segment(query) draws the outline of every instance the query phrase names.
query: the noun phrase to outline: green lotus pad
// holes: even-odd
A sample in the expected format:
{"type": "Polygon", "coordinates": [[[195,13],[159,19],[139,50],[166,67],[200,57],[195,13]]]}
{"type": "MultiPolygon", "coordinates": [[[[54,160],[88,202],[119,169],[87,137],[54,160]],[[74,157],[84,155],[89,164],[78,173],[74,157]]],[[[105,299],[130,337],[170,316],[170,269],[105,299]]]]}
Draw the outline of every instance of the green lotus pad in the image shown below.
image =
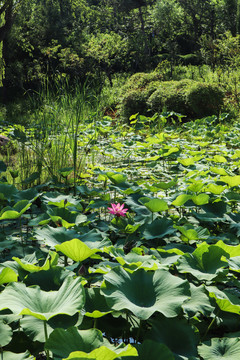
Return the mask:
{"type": "Polygon", "coordinates": [[[96,253],[100,251],[99,249],[90,249],[85,243],[78,239],[73,239],[65,242],[60,245],[56,245],[55,247],[57,251],[60,251],[65,255],[75,261],[82,261],[86,259],[96,253]]]}
{"type": "Polygon", "coordinates": [[[8,351],[3,351],[2,355],[4,360],[35,360],[35,357],[33,356],[27,351],[23,353],[15,353],[8,351]]]}
{"type": "Polygon", "coordinates": [[[190,295],[189,283],[178,278],[170,274],[168,271],[160,269],[153,272],[148,272],[142,269],[140,269],[132,273],[126,271],[120,267],[116,267],[103,277],[105,280],[101,287],[101,292],[105,295],[108,306],[114,310],[129,310],[140,319],[145,320],[149,318],[154,312],[159,312],[168,317],[174,317],[178,315],[181,309],[181,306],[185,300],[187,300],[190,295]]]}
{"type": "Polygon", "coordinates": [[[71,327],[66,330],[59,328],[55,329],[50,335],[44,347],[49,350],[56,356],[61,358],[68,357],[70,353],[78,351],[89,353],[97,348],[101,346],[106,345],[106,341],[110,345],[107,340],[104,339],[100,330],[95,329],[83,330],[79,330],[75,327],[71,327]]]}
{"type": "Polygon", "coordinates": [[[0,332],[1,336],[0,337],[0,348],[6,345],[11,341],[12,337],[12,331],[11,327],[1,321],[0,322],[0,332]]]}
{"type": "Polygon", "coordinates": [[[85,299],[85,293],[81,283],[81,278],[74,279],[68,276],[58,291],[53,291],[47,292],[43,291],[37,286],[33,288],[29,287],[22,283],[12,283],[7,286],[0,295],[1,310],[6,309],[10,309],[14,314],[25,315],[30,315],[42,320],[47,320],[59,314],[73,315],[84,307],[85,299]]]}
{"type": "Polygon", "coordinates": [[[17,281],[18,277],[18,276],[13,269],[9,268],[3,268],[0,273],[0,285],[7,283],[13,282],[17,281]]]}
{"type": "Polygon", "coordinates": [[[204,359],[202,360],[216,360],[220,359],[231,360],[239,360],[240,352],[240,339],[238,338],[212,338],[211,341],[204,343],[198,347],[198,351],[199,355],[204,359]]]}
{"type": "Polygon", "coordinates": [[[136,349],[130,345],[128,345],[128,346],[117,353],[111,350],[104,346],[102,346],[94,350],[90,353],[86,353],[81,351],[72,352],[69,356],[68,358],[62,360],[87,360],[85,359],[94,360],[113,360],[120,357],[131,356],[137,356],[138,354],[136,349]]]}

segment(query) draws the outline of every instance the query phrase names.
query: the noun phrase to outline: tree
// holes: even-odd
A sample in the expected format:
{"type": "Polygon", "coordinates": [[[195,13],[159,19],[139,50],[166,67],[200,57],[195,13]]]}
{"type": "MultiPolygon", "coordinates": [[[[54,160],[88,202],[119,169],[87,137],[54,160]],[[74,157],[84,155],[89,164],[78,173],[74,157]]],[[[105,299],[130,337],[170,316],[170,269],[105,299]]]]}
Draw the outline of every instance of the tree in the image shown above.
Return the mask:
{"type": "Polygon", "coordinates": [[[128,47],[128,43],[126,38],[123,38],[119,35],[113,32],[108,33],[99,33],[90,37],[89,42],[85,45],[86,51],[86,56],[92,60],[92,66],[97,65],[101,71],[105,72],[109,80],[111,87],[112,85],[112,75],[114,70],[120,70],[123,65],[125,60],[128,47]]]}
{"type": "Polygon", "coordinates": [[[18,10],[18,7],[23,0],[3,0],[1,1],[0,2],[0,86],[2,86],[2,82],[5,74],[4,67],[5,63],[4,58],[4,41],[12,26],[16,15],[18,10]]]}

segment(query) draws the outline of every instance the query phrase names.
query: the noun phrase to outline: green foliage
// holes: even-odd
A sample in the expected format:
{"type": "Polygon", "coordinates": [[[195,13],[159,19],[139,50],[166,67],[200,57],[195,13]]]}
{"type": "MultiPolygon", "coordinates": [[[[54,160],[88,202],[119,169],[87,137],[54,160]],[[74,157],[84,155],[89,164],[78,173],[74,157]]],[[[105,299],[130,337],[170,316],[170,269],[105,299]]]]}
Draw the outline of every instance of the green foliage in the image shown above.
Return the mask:
{"type": "Polygon", "coordinates": [[[218,85],[199,83],[192,86],[187,93],[187,102],[190,108],[197,117],[202,117],[219,113],[223,104],[224,94],[223,90],[220,89],[218,85]]]}
{"type": "Polygon", "coordinates": [[[149,97],[148,102],[149,107],[153,113],[156,112],[162,112],[164,108],[170,111],[175,111],[182,114],[187,115],[191,115],[191,110],[186,100],[186,94],[188,90],[192,85],[193,82],[190,80],[184,80],[178,82],[174,81],[162,82],[154,93],[149,97]]]}
{"type": "Polygon", "coordinates": [[[174,111],[188,116],[201,117],[214,114],[218,114],[223,104],[224,93],[219,86],[212,84],[208,84],[197,82],[192,80],[170,81],[159,81],[160,75],[154,72],[150,74],[136,74],[132,76],[122,88],[122,92],[126,92],[123,96],[119,107],[120,116],[125,119],[129,119],[129,116],[138,112],[145,115],[152,115],[156,112],[161,113],[165,108],[169,111],[174,111]]]}
{"type": "MultiPolygon", "coordinates": [[[[150,118],[143,116],[132,117],[133,126],[116,125],[106,116],[101,122],[90,119],[80,126],[78,148],[80,155],[85,146],[84,138],[93,132],[92,121],[100,135],[94,143],[96,154],[95,164],[89,156],[85,166],[85,176],[78,177],[76,187],[69,181],[74,168],[66,164],[58,170],[63,182],[52,181],[34,186],[27,190],[21,190],[3,180],[0,186],[0,211],[1,217],[0,242],[0,305],[1,354],[4,359],[34,359],[44,352],[47,359],[99,359],[136,358],[145,360],[149,354],[166,359],[205,359],[225,356],[237,358],[239,351],[239,324],[240,304],[239,295],[240,249],[239,241],[240,227],[240,177],[236,169],[239,164],[239,124],[230,122],[229,115],[213,116],[184,123],[180,127],[168,125],[164,128],[167,113],[150,118]],[[118,217],[109,213],[108,208],[114,203],[123,204],[128,209],[125,217],[118,217]],[[162,120],[161,127],[155,125],[162,120]]],[[[19,126],[14,134],[20,145],[29,141],[28,134],[19,126]]],[[[8,168],[2,163],[2,176],[8,172],[8,168]]]]}

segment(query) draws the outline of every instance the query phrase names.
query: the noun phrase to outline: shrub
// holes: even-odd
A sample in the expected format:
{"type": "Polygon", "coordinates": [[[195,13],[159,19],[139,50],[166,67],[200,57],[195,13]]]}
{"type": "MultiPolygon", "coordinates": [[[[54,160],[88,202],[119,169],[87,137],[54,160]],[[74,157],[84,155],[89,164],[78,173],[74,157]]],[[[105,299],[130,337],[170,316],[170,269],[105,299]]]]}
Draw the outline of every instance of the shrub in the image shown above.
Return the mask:
{"type": "Polygon", "coordinates": [[[162,112],[164,108],[170,111],[174,111],[186,115],[192,115],[191,109],[189,108],[186,97],[186,93],[189,88],[194,81],[188,80],[183,80],[181,81],[172,81],[162,82],[155,92],[152,93],[147,102],[148,105],[151,110],[151,113],[162,112]]]}
{"type": "Polygon", "coordinates": [[[130,77],[122,88],[121,94],[124,96],[126,92],[130,91],[134,89],[144,89],[150,84],[154,82],[156,82],[158,83],[163,80],[163,76],[161,73],[157,72],[153,72],[151,73],[137,73],[133,75],[130,77]]]}
{"type": "Polygon", "coordinates": [[[223,105],[224,93],[217,85],[204,83],[197,83],[192,86],[189,90],[187,94],[187,102],[189,106],[195,115],[199,117],[202,117],[210,115],[218,114],[222,105],[223,105]]]}
{"type": "Polygon", "coordinates": [[[202,117],[210,115],[218,114],[223,104],[224,94],[220,87],[214,84],[204,83],[188,79],[177,81],[160,81],[159,73],[154,72],[150,74],[138,73],[132,76],[123,87],[121,91],[122,95],[119,106],[119,113],[121,118],[128,120],[131,115],[138,113],[151,116],[156,112],[160,113],[165,109],[169,111],[173,111],[185,115],[189,118],[193,118],[202,117]]]}
{"type": "Polygon", "coordinates": [[[137,90],[132,90],[127,93],[123,98],[119,107],[119,111],[120,115],[123,120],[128,121],[129,117],[134,114],[139,112],[141,114],[146,114],[147,110],[147,105],[146,100],[147,102],[147,97],[145,93],[139,89],[137,90]]]}

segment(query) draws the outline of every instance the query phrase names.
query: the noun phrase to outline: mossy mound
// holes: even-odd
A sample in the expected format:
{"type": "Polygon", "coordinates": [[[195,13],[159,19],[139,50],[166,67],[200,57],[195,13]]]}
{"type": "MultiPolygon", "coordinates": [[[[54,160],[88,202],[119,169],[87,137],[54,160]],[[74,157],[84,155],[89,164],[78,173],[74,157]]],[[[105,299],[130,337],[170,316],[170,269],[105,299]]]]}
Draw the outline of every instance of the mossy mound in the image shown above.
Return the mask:
{"type": "Polygon", "coordinates": [[[224,93],[222,89],[218,85],[214,84],[203,83],[187,79],[179,81],[161,81],[161,75],[153,72],[149,74],[141,73],[134,74],[126,83],[123,87],[121,92],[122,94],[119,106],[119,111],[120,117],[127,121],[131,115],[138,113],[150,116],[157,112],[159,113],[164,110],[173,111],[185,115],[189,118],[197,118],[212,115],[217,115],[223,105],[224,93]]]}

